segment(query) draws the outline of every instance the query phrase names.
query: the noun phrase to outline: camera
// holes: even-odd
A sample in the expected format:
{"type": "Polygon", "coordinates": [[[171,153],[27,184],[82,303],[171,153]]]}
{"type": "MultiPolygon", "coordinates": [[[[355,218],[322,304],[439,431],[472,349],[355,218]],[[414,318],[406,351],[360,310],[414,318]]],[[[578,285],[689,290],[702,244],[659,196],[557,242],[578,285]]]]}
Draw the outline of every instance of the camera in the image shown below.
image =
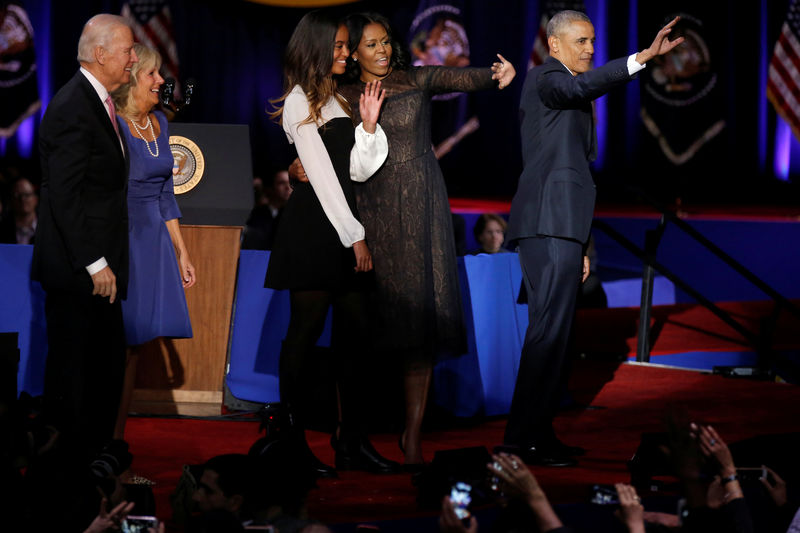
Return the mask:
{"type": "Polygon", "coordinates": [[[768,473],[765,467],[752,467],[748,468],[736,468],[736,474],[740,483],[758,482],[761,479],[765,479],[768,477],[768,473]]]}
{"type": "Polygon", "coordinates": [[[158,521],[156,517],[152,516],[128,516],[121,522],[121,529],[123,533],[147,533],[151,528],[156,531],[158,527],[158,521]]]}
{"type": "Polygon", "coordinates": [[[450,493],[450,499],[454,507],[455,513],[458,518],[462,520],[468,519],[470,515],[468,508],[472,500],[471,496],[472,486],[463,482],[456,482],[452,487],[450,493]]]}
{"type": "Polygon", "coordinates": [[[91,463],[90,467],[92,472],[96,478],[101,479],[119,475],[130,467],[132,460],[132,455],[128,450],[128,444],[123,440],[116,439],[110,442],[91,463]]]}
{"type": "Polygon", "coordinates": [[[597,505],[617,505],[620,503],[618,493],[615,487],[607,485],[594,485],[592,488],[592,492],[590,502],[597,505]]]}

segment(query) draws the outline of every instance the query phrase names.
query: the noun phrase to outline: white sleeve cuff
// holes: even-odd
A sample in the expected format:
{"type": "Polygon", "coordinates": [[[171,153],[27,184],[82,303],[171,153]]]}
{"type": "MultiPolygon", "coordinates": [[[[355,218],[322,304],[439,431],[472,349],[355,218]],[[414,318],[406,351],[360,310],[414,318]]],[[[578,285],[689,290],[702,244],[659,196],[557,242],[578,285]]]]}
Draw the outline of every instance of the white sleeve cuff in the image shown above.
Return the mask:
{"type": "Polygon", "coordinates": [[[102,270],[108,266],[108,264],[105,257],[101,257],[101,258],[89,265],[85,267],[90,276],[92,276],[102,270]]]}
{"type": "Polygon", "coordinates": [[[639,63],[635,59],[638,53],[635,53],[630,55],[627,61],[627,66],[629,75],[632,76],[647,67],[639,63]]]}
{"type": "Polygon", "coordinates": [[[380,124],[376,124],[376,131],[372,135],[364,129],[362,121],[355,129],[355,143],[351,151],[350,168],[350,174],[351,180],[359,182],[365,182],[382,166],[385,161],[388,154],[388,141],[385,133],[380,124]]]}

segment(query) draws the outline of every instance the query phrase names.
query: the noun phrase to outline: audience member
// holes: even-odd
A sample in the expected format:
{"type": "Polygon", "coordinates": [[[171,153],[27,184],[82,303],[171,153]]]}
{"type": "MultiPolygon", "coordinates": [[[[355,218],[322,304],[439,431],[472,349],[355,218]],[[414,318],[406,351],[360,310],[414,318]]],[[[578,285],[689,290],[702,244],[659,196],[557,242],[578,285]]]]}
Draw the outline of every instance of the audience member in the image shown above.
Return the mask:
{"type": "Polygon", "coordinates": [[[473,228],[473,234],[480,247],[470,252],[470,255],[505,253],[511,252],[503,246],[507,225],[506,221],[501,217],[495,214],[483,214],[478,217],[473,228]]]}
{"type": "Polygon", "coordinates": [[[239,517],[243,508],[246,495],[249,491],[252,483],[253,465],[252,459],[246,455],[238,454],[227,454],[213,457],[204,464],[203,471],[194,494],[193,499],[198,505],[200,511],[204,513],[214,510],[223,510],[228,511],[239,517]]]}
{"type": "Polygon", "coordinates": [[[252,249],[271,250],[282,211],[292,192],[288,171],[280,170],[273,174],[271,182],[261,190],[261,194],[256,196],[256,204],[247,220],[242,242],[242,249],[252,249]]]}
{"type": "Polygon", "coordinates": [[[635,488],[629,484],[617,483],[615,487],[619,498],[620,508],[618,516],[626,527],[629,533],[645,533],[644,508],[638,495],[635,488]]]}
{"type": "Polygon", "coordinates": [[[38,193],[33,183],[25,177],[18,177],[14,182],[11,188],[12,194],[10,208],[0,222],[0,243],[15,244],[32,244],[37,224],[38,193]]]}
{"type": "Polygon", "coordinates": [[[250,519],[249,525],[273,525],[282,532],[299,530],[316,522],[310,521],[306,505],[306,499],[310,490],[316,487],[316,472],[308,466],[301,451],[289,440],[280,438],[274,439],[267,437],[256,442],[248,453],[255,461],[255,474],[259,482],[252,487],[251,496],[247,502],[247,515],[250,519]]]}
{"type": "Polygon", "coordinates": [[[122,501],[110,511],[107,510],[108,500],[104,497],[101,501],[99,513],[84,533],[102,533],[111,530],[118,530],[121,523],[132,510],[134,506],[133,502],[122,501]]]}

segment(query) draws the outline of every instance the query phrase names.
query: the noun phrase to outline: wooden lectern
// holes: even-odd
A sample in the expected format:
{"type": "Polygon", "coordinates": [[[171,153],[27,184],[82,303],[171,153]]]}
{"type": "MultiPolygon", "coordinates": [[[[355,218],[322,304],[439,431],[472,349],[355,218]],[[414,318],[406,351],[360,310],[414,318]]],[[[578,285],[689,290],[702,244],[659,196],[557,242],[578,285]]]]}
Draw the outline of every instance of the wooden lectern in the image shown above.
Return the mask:
{"type": "Polygon", "coordinates": [[[222,406],[224,379],[228,355],[229,341],[242,228],[253,205],[252,172],[248,127],[241,125],[188,124],[170,123],[170,142],[175,157],[182,165],[175,178],[177,200],[182,212],[181,231],[197,275],[197,284],[185,291],[193,332],[192,339],[157,339],[144,346],[139,359],[131,412],[143,414],[177,414],[203,416],[220,415],[222,406]],[[199,180],[191,172],[199,169],[204,173],[199,180]],[[187,191],[186,182],[192,187],[187,191]]]}

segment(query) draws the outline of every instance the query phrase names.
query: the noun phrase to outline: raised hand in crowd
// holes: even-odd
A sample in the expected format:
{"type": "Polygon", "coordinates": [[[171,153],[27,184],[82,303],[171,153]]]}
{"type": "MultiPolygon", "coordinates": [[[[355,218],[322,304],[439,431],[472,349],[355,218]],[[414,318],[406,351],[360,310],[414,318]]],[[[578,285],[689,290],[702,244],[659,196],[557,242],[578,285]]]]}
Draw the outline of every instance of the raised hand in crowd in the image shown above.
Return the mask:
{"type": "Polygon", "coordinates": [[[625,525],[629,533],[645,533],[644,514],[644,508],[638,495],[635,488],[629,484],[617,483],[615,486],[619,497],[620,507],[618,516],[625,525]]]}
{"type": "Polygon", "coordinates": [[[442,533],[477,533],[478,525],[476,518],[470,515],[469,519],[460,519],[457,515],[453,504],[449,496],[443,498],[442,508],[442,512],[439,519],[439,528],[442,533]]]}
{"type": "Polygon", "coordinates": [[[736,468],[730,451],[727,445],[712,426],[704,426],[693,423],[690,426],[690,434],[697,442],[701,452],[706,457],[714,461],[717,467],[718,477],[709,485],[707,505],[712,508],[718,508],[732,500],[744,497],[736,472],[736,468]]]}
{"type": "Polygon", "coordinates": [[[488,469],[498,479],[498,488],[507,496],[518,499],[526,503],[534,513],[539,531],[545,532],[555,530],[564,526],[550,504],[544,491],[533,474],[520,458],[512,454],[500,453],[492,456],[494,462],[487,465],[488,469]]]}
{"type": "Polygon", "coordinates": [[[770,497],[777,507],[783,507],[787,502],[787,493],[786,482],[774,471],[770,467],[763,466],[767,473],[767,476],[760,478],[760,481],[765,488],[770,497]]]}
{"type": "MultiPolygon", "coordinates": [[[[118,530],[122,521],[134,507],[134,503],[123,501],[113,508],[110,512],[107,511],[108,501],[106,498],[102,498],[98,515],[83,533],[102,533],[111,530],[118,530]]],[[[164,533],[162,529],[157,533],[164,533]]]]}

